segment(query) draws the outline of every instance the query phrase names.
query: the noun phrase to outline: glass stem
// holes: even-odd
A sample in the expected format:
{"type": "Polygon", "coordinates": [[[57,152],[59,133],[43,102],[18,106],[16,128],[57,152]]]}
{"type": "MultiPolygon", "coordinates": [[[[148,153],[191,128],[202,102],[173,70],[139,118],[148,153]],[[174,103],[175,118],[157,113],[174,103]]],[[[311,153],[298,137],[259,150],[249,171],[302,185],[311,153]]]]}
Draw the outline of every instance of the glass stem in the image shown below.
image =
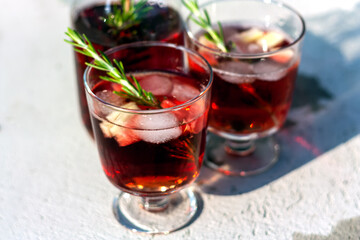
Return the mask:
{"type": "Polygon", "coordinates": [[[169,198],[167,197],[142,197],[141,200],[142,207],[146,210],[152,212],[157,212],[165,210],[168,207],[169,203],[169,198]]]}
{"type": "Polygon", "coordinates": [[[229,154],[239,156],[247,156],[251,154],[255,151],[255,144],[253,140],[242,141],[228,140],[225,145],[225,151],[229,154]]]}

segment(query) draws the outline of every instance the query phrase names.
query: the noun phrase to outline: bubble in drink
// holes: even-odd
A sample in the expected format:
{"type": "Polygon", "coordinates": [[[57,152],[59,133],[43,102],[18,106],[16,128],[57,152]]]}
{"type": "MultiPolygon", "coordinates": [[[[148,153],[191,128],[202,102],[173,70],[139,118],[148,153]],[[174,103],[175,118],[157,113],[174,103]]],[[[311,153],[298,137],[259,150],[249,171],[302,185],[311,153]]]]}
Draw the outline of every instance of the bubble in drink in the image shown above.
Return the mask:
{"type": "Polygon", "coordinates": [[[171,95],[179,101],[187,101],[192,99],[198,96],[200,92],[199,90],[194,87],[190,85],[181,83],[176,81],[174,81],[174,84],[173,89],[171,95]]]}

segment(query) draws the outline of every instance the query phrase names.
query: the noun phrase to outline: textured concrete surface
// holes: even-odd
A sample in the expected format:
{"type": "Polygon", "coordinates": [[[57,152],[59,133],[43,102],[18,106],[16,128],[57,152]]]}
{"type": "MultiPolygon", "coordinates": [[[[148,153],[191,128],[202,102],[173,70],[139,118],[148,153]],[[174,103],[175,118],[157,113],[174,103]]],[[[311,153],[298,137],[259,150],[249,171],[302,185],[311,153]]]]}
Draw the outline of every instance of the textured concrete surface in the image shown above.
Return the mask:
{"type": "Polygon", "coordinates": [[[75,78],[71,48],[63,42],[64,32],[69,24],[69,7],[67,2],[51,0],[2,1],[0,12],[0,227],[0,239],[28,240],[43,239],[59,240],[65,239],[272,239],[316,240],[333,239],[360,239],[360,69],[360,6],[357,1],[329,1],[320,3],[312,1],[287,1],[306,15],[308,30],[303,49],[303,61],[301,65],[293,106],[286,127],[276,135],[282,147],[280,161],[269,171],[258,176],[246,178],[227,178],[204,167],[195,187],[205,201],[201,214],[191,226],[166,236],[148,236],[131,233],[118,224],[112,214],[110,205],[117,191],[108,181],[102,172],[95,146],[81,124],[77,106],[75,78]]]}

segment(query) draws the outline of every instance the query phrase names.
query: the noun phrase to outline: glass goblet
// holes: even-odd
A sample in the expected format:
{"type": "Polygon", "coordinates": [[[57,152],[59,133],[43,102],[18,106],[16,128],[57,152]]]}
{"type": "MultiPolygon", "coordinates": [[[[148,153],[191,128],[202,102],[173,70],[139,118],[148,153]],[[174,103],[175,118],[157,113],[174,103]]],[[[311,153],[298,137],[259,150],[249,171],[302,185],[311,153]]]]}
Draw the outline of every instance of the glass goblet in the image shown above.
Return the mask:
{"type": "MultiPolygon", "coordinates": [[[[209,117],[209,128],[212,133],[208,141],[205,164],[228,175],[245,176],[259,173],[264,171],[274,164],[278,159],[279,153],[279,146],[271,136],[279,130],[284,123],[291,104],[294,87],[300,60],[302,40],[305,32],[305,24],[303,18],[292,8],[280,2],[273,0],[215,0],[200,6],[200,12],[207,11],[213,23],[220,22],[228,52],[222,51],[209,38],[208,34],[193,21],[194,16],[190,14],[186,22],[186,27],[189,47],[195,49],[206,58],[213,68],[214,76],[214,84],[212,92],[212,102],[209,117]]],[[[214,24],[213,28],[216,32],[221,32],[218,26],[214,24]]]]}
{"type": "Polygon", "coordinates": [[[106,55],[111,59],[115,59],[122,62],[127,74],[135,77],[146,91],[151,91],[160,102],[161,108],[150,108],[125,99],[115,94],[121,87],[117,84],[101,80],[99,76],[105,73],[90,67],[86,69],[84,76],[87,97],[94,134],[104,172],[112,184],[122,191],[114,201],[113,210],[118,221],[128,228],[134,231],[150,233],[168,233],[183,227],[195,218],[200,209],[197,195],[188,188],[198,176],[203,160],[206,138],[207,118],[210,102],[210,88],[212,84],[212,71],[207,62],[197,53],[185,48],[171,44],[155,42],[140,42],[118,46],[107,51],[106,55]]]}

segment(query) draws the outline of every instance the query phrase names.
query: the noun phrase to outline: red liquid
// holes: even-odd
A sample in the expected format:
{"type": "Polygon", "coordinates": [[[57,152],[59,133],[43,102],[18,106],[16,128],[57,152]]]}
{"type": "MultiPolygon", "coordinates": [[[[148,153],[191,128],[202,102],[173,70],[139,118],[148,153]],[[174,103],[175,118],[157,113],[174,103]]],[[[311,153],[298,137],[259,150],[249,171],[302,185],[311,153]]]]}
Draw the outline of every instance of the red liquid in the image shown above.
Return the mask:
{"type": "MultiPolygon", "coordinates": [[[[214,79],[212,91],[212,101],[209,119],[209,126],[216,131],[239,135],[248,135],[254,133],[262,133],[280,128],[285,121],[286,116],[291,104],[292,97],[299,61],[299,59],[294,59],[282,63],[271,58],[261,59],[239,60],[220,58],[212,63],[214,72],[214,79]],[[240,74],[236,76],[228,76],[223,72],[219,71],[219,65],[224,66],[224,65],[234,64],[234,71],[240,74]],[[276,72],[265,73],[269,71],[264,68],[274,68],[276,72]]],[[[239,33],[249,29],[235,26],[224,26],[224,34],[227,41],[235,33],[239,33]]],[[[290,44],[287,38],[277,47],[283,47],[290,44]]],[[[240,48],[247,49],[248,46],[245,44],[240,48]]],[[[257,53],[263,52],[256,48],[257,53]]],[[[210,64],[213,59],[209,59],[210,64]]]]}
{"type": "MultiPolygon", "coordinates": [[[[169,114],[180,121],[174,126],[166,129],[166,132],[158,136],[159,131],[164,131],[160,129],[149,132],[145,130],[140,131],[138,127],[134,127],[140,116],[132,116],[128,121],[130,125],[126,127],[119,127],[123,133],[117,137],[109,137],[104,130],[104,117],[101,118],[93,113],[91,116],[96,140],[104,172],[112,183],[121,190],[144,196],[168,194],[180,188],[193,182],[198,175],[202,164],[205,146],[205,141],[207,112],[204,107],[199,111],[199,105],[194,104],[180,111],[169,114]],[[168,133],[176,135],[168,138],[168,133]],[[192,119],[184,122],[184,119],[192,119]]],[[[175,85],[189,87],[199,93],[199,84],[194,79],[173,74],[153,73],[135,75],[140,84],[144,85],[147,78],[152,77],[167,77],[175,84],[171,89],[175,89],[175,85]]],[[[183,94],[177,98],[174,93],[174,90],[163,90],[169,93],[157,96],[164,107],[184,103],[183,94]]],[[[99,96],[105,91],[112,92],[114,88],[114,84],[102,81],[94,87],[93,91],[99,96]]],[[[144,109],[145,107],[138,106],[144,109]]]]}
{"type": "MultiPolygon", "coordinates": [[[[139,41],[160,41],[183,45],[184,41],[183,28],[182,21],[179,14],[174,9],[166,7],[160,7],[157,5],[152,5],[152,8],[141,22],[126,30],[114,34],[101,18],[107,16],[104,5],[97,5],[95,6],[91,6],[78,12],[73,20],[73,26],[75,30],[86,35],[93,44],[96,49],[104,52],[110,48],[123,44],[139,41]]],[[[92,134],[89,112],[84,89],[83,74],[86,68],[85,62],[91,62],[93,59],[75,52],[75,58],[78,87],[78,93],[81,113],[83,122],[90,133],[92,134]]],[[[113,9],[113,4],[110,8],[113,9]]]]}

